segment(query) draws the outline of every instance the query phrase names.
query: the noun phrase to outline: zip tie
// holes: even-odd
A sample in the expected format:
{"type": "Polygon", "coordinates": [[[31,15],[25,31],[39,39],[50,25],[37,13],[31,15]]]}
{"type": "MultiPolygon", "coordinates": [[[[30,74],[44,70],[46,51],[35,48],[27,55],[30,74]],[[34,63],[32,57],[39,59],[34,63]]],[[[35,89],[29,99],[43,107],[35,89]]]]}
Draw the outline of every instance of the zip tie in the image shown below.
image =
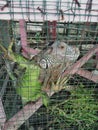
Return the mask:
{"type": "Polygon", "coordinates": [[[78,7],[82,7],[81,6],[78,0],[72,0],[75,1],[75,2],[78,7]]]}
{"type": "Polygon", "coordinates": [[[45,15],[46,13],[39,7],[36,8],[41,12],[41,14],[45,15]]]}
{"type": "Polygon", "coordinates": [[[7,2],[3,7],[2,5],[1,10],[2,12],[5,8],[10,6],[11,1],[7,1],[7,2]]]}
{"type": "Polygon", "coordinates": [[[61,20],[64,20],[64,13],[62,9],[59,10],[61,15],[61,20]]]}

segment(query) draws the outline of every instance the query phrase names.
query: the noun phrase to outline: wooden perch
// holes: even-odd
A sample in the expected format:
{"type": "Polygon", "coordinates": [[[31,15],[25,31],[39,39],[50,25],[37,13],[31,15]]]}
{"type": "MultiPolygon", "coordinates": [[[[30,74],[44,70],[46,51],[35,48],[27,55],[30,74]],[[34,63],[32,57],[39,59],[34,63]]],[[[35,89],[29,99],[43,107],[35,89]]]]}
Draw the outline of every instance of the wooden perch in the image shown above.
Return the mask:
{"type": "Polygon", "coordinates": [[[10,119],[6,122],[3,129],[1,130],[17,130],[24,122],[38,110],[42,104],[42,100],[40,98],[40,100],[33,104],[34,103],[27,104],[27,105],[22,108],[24,109],[22,109],[10,119]]]}
{"type": "Polygon", "coordinates": [[[81,67],[94,55],[97,51],[98,53],[98,45],[94,46],[92,49],[91,48],[87,54],[86,54],[79,60],[66,70],[65,71],[62,75],[62,77],[63,79],[65,75],[71,75],[75,74],[75,73],[80,75],[81,76],[86,78],[96,83],[98,83],[98,75],[94,74],[93,73],[86,70],[83,70],[81,67]]]}
{"type": "MultiPolygon", "coordinates": [[[[3,129],[1,130],[16,130],[28,119],[39,109],[42,105],[43,104],[41,99],[40,99],[35,103],[29,103],[25,106],[22,108],[24,109],[22,109],[17,113],[10,119],[6,122],[3,129]]],[[[48,92],[48,95],[51,96],[55,93],[53,92],[48,92]]]]}
{"type": "Polygon", "coordinates": [[[22,53],[24,57],[29,58],[30,58],[30,55],[36,55],[40,52],[32,48],[30,48],[27,44],[27,39],[26,28],[25,19],[24,21],[23,19],[19,21],[20,31],[21,42],[22,48],[22,53]]]}
{"type": "Polygon", "coordinates": [[[66,70],[65,71],[62,76],[65,77],[63,76],[70,74],[68,75],[74,74],[88,61],[97,51],[98,53],[98,45],[95,46],[91,49],[89,50],[87,54],[86,54],[79,60],[66,70]]]}
{"type": "Polygon", "coordinates": [[[94,74],[93,73],[86,70],[80,69],[76,72],[76,73],[83,77],[84,77],[96,83],[98,83],[98,75],[94,74]]]}

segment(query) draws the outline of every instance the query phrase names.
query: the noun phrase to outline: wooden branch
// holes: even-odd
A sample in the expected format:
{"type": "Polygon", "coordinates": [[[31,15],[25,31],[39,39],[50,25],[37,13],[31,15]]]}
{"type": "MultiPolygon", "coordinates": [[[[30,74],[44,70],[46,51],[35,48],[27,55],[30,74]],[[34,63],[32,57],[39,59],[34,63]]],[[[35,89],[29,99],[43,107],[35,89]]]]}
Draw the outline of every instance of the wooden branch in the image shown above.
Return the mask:
{"type": "Polygon", "coordinates": [[[27,58],[28,56],[28,59],[30,55],[37,55],[38,53],[38,51],[34,49],[29,47],[27,44],[27,36],[26,31],[25,27],[26,29],[25,19],[24,21],[23,19],[19,21],[20,31],[21,42],[23,51],[23,55],[27,58]]]}
{"type": "Polygon", "coordinates": [[[27,106],[24,106],[22,110],[21,110],[10,119],[5,123],[3,130],[17,130],[24,122],[38,110],[42,104],[42,100],[40,98],[40,100],[35,103],[36,104],[31,103],[26,105],[27,106]]]}
{"type": "Polygon", "coordinates": [[[65,71],[62,76],[63,78],[66,74],[67,75],[75,74],[81,67],[82,66],[93,56],[97,51],[98,53],[98,45],[95,46],[91,49],[89,50],[87,54],[86,54],[80,59],[70,67],[66,70],[65,71]]]}
{"type": "Polygon", "coordinates": [[[80,69],[76,72],[76,73],[83,77],[84,77],[96,83],[98,83],[98,75],[94,74],[93,73],[86,70],[80,69]]]}
{"type": "MultiPolygon", "coordinates": [[[[6,122],[3,129],[1,130],[16,130],[29,118],[39,109],[42,105],[43,104],[41,99],[40,99],[35,103],[29,103],[25,106],[22,108],[24,109],[22,109],[17,113],[10,119],[6,122]]],[[[55,93],[53,92],[48,92],[48,95],[51,96],[55,93]]]]}

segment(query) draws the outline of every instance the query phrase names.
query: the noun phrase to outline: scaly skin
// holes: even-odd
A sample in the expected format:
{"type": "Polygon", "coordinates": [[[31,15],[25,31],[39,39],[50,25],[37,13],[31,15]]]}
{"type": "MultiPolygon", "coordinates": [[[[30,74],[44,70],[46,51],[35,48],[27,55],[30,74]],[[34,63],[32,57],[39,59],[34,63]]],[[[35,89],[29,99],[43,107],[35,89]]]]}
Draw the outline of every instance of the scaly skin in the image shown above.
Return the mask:
{"type": "Polygon", "coordinates": [[[19,65],[19,67],[24,68],[26,68],[24,73],[22,76],[23,77],[18,78],[17,86],[16,90],[18,95],[19,94],[21,96],[23,103],[24,104],[30,101],[35,101],[41,97],[42,97],[44,105],[47,105],[47,98],[48,100],[46,93],[42,91],[42,85],[40,81],[37,79],[39,79],[40,67],[37,66],[32,63],[24,58],[24,57],[20,55],[13,52],[12,50],[13,42],[11,42],[8,49],[8,53],[9,57],[12,57],[10,58],[14,60],[13,61],[18,63],[19,65]]]}

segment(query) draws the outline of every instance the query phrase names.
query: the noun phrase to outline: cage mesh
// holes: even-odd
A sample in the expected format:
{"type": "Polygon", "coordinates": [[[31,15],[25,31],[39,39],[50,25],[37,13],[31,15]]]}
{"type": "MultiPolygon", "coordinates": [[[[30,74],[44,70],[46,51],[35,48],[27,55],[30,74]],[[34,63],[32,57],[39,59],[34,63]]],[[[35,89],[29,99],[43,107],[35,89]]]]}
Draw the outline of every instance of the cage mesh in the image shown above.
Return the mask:
{"type": "Polygon", "coordinates": [[[98,130],[98,85],[98,40],[98,2],[94,0],[66,0],[37,0],[39,1],[31,0],[1,0],[0,3],[0,129],[3,130],[98,130]]]}

